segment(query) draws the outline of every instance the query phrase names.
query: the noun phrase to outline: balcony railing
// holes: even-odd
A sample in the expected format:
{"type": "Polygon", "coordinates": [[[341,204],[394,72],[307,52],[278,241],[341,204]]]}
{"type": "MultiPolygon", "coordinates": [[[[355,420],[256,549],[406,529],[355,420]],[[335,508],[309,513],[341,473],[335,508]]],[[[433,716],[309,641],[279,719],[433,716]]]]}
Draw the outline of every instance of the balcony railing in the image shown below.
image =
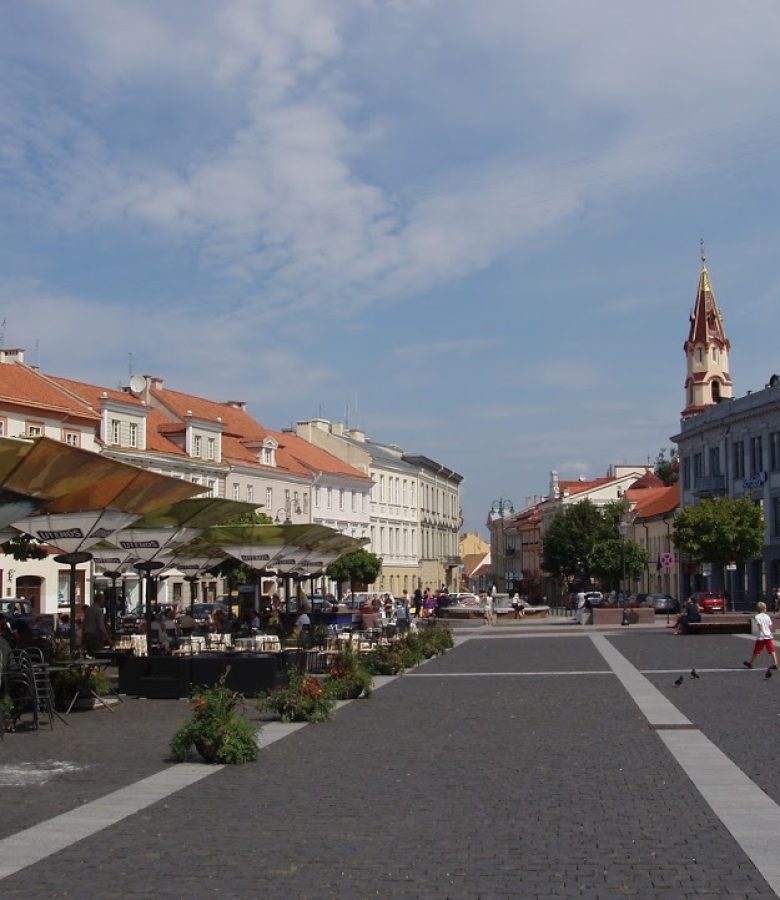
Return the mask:
{"type": "Polygon", "coordinates": [[[726,493],[725,475],[698,475],[694,481],[694,492],[697,496],[701,496],[726,493]]]}

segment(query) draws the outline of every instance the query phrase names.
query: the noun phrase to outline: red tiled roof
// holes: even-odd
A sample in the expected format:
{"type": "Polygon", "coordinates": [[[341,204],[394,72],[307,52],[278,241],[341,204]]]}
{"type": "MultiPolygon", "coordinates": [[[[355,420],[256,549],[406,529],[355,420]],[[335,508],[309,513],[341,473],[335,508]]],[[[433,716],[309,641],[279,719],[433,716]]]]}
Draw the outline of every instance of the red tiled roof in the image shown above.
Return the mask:
{"type": "Polygon", "coordinates": [[[466,577],[471,577],[486,559],[487,553],[482,553],[478,554],[468,554],[463,557],[463,572],[466,577]]]}
{"type": "Polygon", "coordinates": [[[172,454],[179,456],[186,456],[185,451],[174,443],[165,437],[165,431],[172,424],[170,419],[161,411],[153,408],[148,408],[148,413],[146,421],[146,444],[147,450],[172,454]]]}
{"type": "Polygon", "coordinates": [[[663,481],[653,472],[647,472],[631,485],[631,490],[640,489],[646,489],[664,487],[663,481]]]}
{"type": "Polygon", "coordinates": [[[334,455],[289,432],[274,434],[279,444],[279,450],[289,455],[313,473],[322,472],[356,478],[366,481],[370,481],[370,476],[345,462],[334,455]]]}
{"type": "Polygon", "coordinates": [[[269,434],[269,430],[265,428],[246,411],[227,404],[209,400],[169,389],[152,387],[150,393],[153,398],[168,409],[176,417],[183,420],[188,414],[196,418],[217,423],[220,419],[223,427],[223,434],[228,434],[249,441],[261,440],[269,434]]]}
{"type": "Polygon", "coordinates": [[[101,400],[105,398],[132,406],[143,407],[141,401],[133,395],[123,391],[99,386],[47,374],[46,378],[74,394],[98,411],[100,410],[101,400]]]}
{"type": "Polygon", "coordinates": [[[0,401],[6,401],[18,406],[28,406],[42,410],[99,421],[100,416],[97,410],[90,410],[85,402],[60,386],[53,379],[22,363],[2,363],[0,367],[0,401]]]}
{"type": "Polygon", "coordinates": [[[649,519],[673,512],[680,504],[680,493],[679,482],[670,486],[642,489],[633,494],[631,488],[626,492],[629,500],[637,502],[634,508],[637,518],[649,519]]]}
{"type": "Polygon", "coordinates": [[[559,496],[562,496],[565,489],[568,489],[569,495],[577,494],[611,482],[617,480],[610,477],[603,477],[586,481],[575,480],[573,481],[559,481],[559,496]]]}

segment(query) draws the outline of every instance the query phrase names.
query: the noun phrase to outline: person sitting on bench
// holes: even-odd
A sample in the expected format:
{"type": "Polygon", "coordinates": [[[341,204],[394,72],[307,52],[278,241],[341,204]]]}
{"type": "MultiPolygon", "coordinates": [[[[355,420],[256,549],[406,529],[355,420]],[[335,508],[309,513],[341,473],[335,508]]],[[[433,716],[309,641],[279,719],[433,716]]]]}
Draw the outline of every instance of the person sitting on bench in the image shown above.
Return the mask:
{"type": "Polygon", "coordinates": [[[689,624],[701,622],[701,615],[698,605],[695,600],[691,598],[687,602],[685,610],[681,613],[676,622],[672,633],[678,635],[687,633],[689,624]]]}

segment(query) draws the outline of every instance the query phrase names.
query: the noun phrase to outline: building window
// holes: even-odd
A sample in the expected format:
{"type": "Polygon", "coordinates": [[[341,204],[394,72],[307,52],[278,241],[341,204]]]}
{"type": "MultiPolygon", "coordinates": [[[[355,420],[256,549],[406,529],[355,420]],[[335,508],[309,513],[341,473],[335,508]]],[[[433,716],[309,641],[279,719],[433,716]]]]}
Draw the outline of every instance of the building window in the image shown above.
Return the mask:
{"type": "Polygon", "coordinates": [[[208,491],[209,495],[213,497],[216,496],[216,479],[208,479],[207,482],[208,491]]]}
{"type": "Polygon", "coordinates": [[[351,495],[351,510],[353,513],[357,512],[357,494],[354,490],[351,495]]]}
{"type": "Polygon", "coordinates": [[[132,448],[138,448],[138,423],[130,423],[128,427],[128,434],[129,446],[132,448]]]}
{"type": "Polygon", "coordinates": [[[345,493],[343,489],[339,489],[339,510],[344,510],[344,493],[345,493]]]}
{"type": "Polygon", "coordinates": [[[770,455],[770,467],[772,471],[776,471],[780,470],[780,432],[774,432],[769,435],[770,455]]]}
{"type": "Polygon", "coordinates": [[[7,434],[7,419],[4,418],[0,418],[0,437],[5,437],[7,434]]]}
{"type": "Polygon", "coordinates": [[[701,453],[695,453],[693,457],[693,461],[694,481],[698,482],[703,475],[703,457],[701,453]]]}
{"type": "Polygon", "coordinates": [[[248,484],[246,488],[246,501],[250,503],[254,502],[254,488],[252,484],[248,484]]]}
{"type": "Polygon", "coordinates": [[[682,460],[682,485],[683,489],[689,489],[691,485],[690,483],[691,479],[691,471],[690,458],[685,456],[682,460]]]}
{"type": "Polygon", "coordinates": [[[272,448],[268,447],[263,447],[263,454],[262,458],[263,464],[270,466],[274,465],[274,453],[272,448]]]}
{"type": "Polygon", "coordinates": [[[332,488],[328,487],[327,492],[327,508],[330,509],[332,508],[332,488]]]}
{"type": "Polygon", "coordinates": [[[121,442],[121,422],[115,419],[111,419],[109,425],[109,431],[110,435],[109,440],[112,445],[119,445],[121,442]]]}
{"type": "Polygon", "coordinates": [[[709,471],[711,476],[718,476],[722,474],[720,467],[720,447],[710,448],[709,455],[709,471]]]}
{"type": "Polygon", "coordinates": [[[780,496],[776,496],[771,499],[772,505],[772,533],[774,537],[780,536],[780,496]]]}
{"type": "Polygon", "coordinates": [[[379,488],[379,498],[380,502],[384,502],[385,498],[385,480],[384,475],[380,475],[379,488]]]}
{"type": "Polygon", "coordinates": [[[240,501],[240,483],[232,483],[232,499],[235,501],[240,501]]]}
{"type": "Polygon", "coordinates": [[[193,437],[192,448],[192,456],[200,458],[202,455],[202,440],[201,436],[197,435],[193,437]]]}
{"type": "Polygon", "coordinates": [[[80,445],[80,436],[79,432],[71,431],[66,431],[64,437],[65,443],[70,446],[77,447],[80,445]]]}
{"type": "Polygon", "coordinates": [[[206,444],[206,458],[209,460],[216,460],[216,439],[212,437],[208,437],[206,444]]]}
{"type": "Polygon", "coordinates": [[[757,436],[750,439],[750,475],[754,476],[763,470],[762,436],[757,436]]]}
{"type": "Polygon", "coordinates": [[[736,441],[733,445],[733,478],[744,478],[745,471],[744,446],[744,441],[736,441]]]}

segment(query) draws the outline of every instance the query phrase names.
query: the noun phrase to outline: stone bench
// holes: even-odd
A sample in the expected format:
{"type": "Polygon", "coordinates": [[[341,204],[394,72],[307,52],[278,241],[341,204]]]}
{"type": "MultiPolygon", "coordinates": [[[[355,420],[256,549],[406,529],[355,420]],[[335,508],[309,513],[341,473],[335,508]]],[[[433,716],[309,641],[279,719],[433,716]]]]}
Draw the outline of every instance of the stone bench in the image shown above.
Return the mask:
{"type": "Polygon", "coordinates": [[[720,615],[702,616],[702,621],[688,624],[684,626],[684,633],[693,634],[751,634],[751,617],[734,618],[730,617],[725,618],[720,615]]]}
{"type": "Polygon", "coordinates": [[[622,625],[625,612],[629,624],[655,624],[655,609],[647,607],[625,608],[618,607],[612,608],[595,607],[592,611],[592,625],[622,625]]]}
{"type": "MultiPolygon", "coordinates": [[[[524,609],[523,615],[517,618],[523,617],[534,616],[540,618],[548,617],[552,608],[545,605],[532,606],[528,605],[524,609]]],[[[498,617],[508,616],[515,617],[516,611],[513,607],[501,607],[494,610],[498,617]]]]}

